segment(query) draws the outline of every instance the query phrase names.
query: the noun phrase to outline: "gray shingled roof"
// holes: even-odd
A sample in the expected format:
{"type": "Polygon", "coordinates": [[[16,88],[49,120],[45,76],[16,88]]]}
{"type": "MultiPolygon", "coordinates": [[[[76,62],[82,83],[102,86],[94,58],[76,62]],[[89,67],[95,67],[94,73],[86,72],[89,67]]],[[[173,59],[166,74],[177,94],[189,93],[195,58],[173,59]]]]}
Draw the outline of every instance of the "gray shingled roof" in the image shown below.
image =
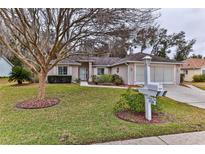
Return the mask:
{"type": "Polygon", "coordinates": [[[150,54],[142,53],[135,53],[137,54],[132,54],[127,56],[127,57],[124,58],[117,62],[119,63],[116,64],[121,63],[122,63],[130,61],[143,61],[143,58],[146,56],[150,56],[152,58],[151,61],[156,62],[165,62],[176,63],[177,61],[166,58],[155,56],[150,54]]]}
{"type": "Polygon", "coordinates": [[[61,64],[69,63],[74,64],[80,64],[79,62],[85,61],[89,61],[93,62],[93,65],[111,65],[115,63],[121,59],[117,57],[97,57],[81,56],[73,56],[68,58],[67,58],[63,60],[60,62],[58,63],[61,64]]]}
{"type": "Polygon", "coordinates": [[[115,57],[95,57],[94,59],[96,60],[92,63],[95,65],[111,65],[118,62],[120,59],[121,58],[115,57]]]}
{"type": "Polygon", "coordinates": [[[145,56],[149,56],[152,57],[152,61],[155,62],[163,62],[178,63],[177,61],[166,58],[164,58],[148,54],[142,53],[135,53],[137,54],[132,54],[127,56],[127,57],[121,59],[117,57],[100,57],[82,56],[72,56],[68,58],[61,61],[60,64],[66,64],[66,63],[76,65],[80,64],[80,62],[87,61],[87,62],[89,61],[93,62],[93,65],[106,65],[104,66],[116,65],[132,61],[143,61],[143,59],[145,56]]]}

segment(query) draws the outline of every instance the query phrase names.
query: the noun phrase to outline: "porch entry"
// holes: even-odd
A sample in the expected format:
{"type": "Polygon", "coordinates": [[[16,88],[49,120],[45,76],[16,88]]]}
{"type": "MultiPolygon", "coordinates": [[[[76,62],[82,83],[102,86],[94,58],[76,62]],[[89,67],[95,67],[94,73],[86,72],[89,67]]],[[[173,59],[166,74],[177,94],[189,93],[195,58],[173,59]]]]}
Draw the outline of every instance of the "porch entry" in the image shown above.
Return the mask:
{"type": "Polygon", "coordinates": [[[85,81],[89,80],[88,79],[88,68],[84,67],[80,67],[80,80],[85,81]]]}

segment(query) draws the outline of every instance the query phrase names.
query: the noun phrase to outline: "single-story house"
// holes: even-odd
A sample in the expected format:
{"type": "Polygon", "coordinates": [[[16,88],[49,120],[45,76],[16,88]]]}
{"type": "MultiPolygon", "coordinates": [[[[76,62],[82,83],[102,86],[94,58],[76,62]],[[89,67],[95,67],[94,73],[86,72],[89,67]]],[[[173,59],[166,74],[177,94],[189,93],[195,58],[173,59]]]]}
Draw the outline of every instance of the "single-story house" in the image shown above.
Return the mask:
{"type": "Polygon", "coordinates": [[[0,77],[8,77],[10,73],[12,70],[13,65],[6,57],[2,56],[0,56],[0,77]]]}
{"type": "Polygon", "coordinates": [[[183,61],[182,69],[181,67],[182,74],[184,74],[184,80],[187,81],[191,81],[193,80],[193,76],[196,75],[198,75],[205,74],[205,59],[189,58],[190,59],[185,59],[187,60],[183,61]]]}
{"type": "Polygon", "coordinates": [[[110,57],[96,57],[76,56],[70,57],[59,62],[47,75],[71,75],[73,80],[78,79],[88,81],[92,81],[92,75],[112,74],[116,74],[122,77],[125,84],[130,85],[143,84],[144,80],[144,63],[143,58],[148,55],[152,57],[151,66],[151,82],[159,82],[163,84],[180,84],[180,68],[182,63],[172,60],[164,58],[143,53],[138,53],[132,54],[124,58],[110,57]]]}

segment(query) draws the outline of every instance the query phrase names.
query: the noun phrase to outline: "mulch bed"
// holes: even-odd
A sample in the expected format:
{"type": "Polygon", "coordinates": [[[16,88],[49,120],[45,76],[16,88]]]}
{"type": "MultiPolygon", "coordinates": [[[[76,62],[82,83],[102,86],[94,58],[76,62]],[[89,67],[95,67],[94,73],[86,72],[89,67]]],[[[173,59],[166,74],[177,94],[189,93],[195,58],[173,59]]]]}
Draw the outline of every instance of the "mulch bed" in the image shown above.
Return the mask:
{"type": "Polygon", "coordinates": [[[17,108],[26,109],[38,109],[50,107],[56,105],[60,102],[60,100],[56,98],[46,98],[42,100],[29,100],[21,102],[17,104],[16,105],[17,108]]]}
{"type": "Polygon", "coordinates": [[[145,113],[143,112],[138,113],[128,110],[124,111],[121,111],[117,113],[116,114],[117,117],[123,120],[136,123],[147,124],[151,124],[164,123],[164,121],[160,119],[160,114],[156,113],[152,113],[152,119],[153,120],[149,121],[146,119],[145,118],[145,113]]]}

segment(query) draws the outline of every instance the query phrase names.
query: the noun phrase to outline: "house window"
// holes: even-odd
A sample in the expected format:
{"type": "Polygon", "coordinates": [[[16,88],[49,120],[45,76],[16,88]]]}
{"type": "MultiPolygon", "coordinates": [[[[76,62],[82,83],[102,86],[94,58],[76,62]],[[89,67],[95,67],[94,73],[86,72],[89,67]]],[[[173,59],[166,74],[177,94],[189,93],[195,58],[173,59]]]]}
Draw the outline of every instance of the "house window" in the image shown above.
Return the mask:
{"type": "Polygon", "coordinates": [[[186,75],[188,74],[188,70],[185,71],[186,75]]]}
{"type": "Polygon", "coordinates": [[[58,75],[67,75],[67,66],[59,66],[58,69],[58,75]]]}
{"type": "Polygon", "coordinates": [[[205,70],[202,70],[202,74],[204,75],[205,74],[205,70]]]}
{"type": "Polygon", "coordinates": [[[118,67],[116,72],[119,73],[119,67],[118,67]]]}
{"type": "Polygon", "coordinates": [[[97,75],[103,75],[104,73],[104,68],[98,68],[97,71],[97,75]]]}

